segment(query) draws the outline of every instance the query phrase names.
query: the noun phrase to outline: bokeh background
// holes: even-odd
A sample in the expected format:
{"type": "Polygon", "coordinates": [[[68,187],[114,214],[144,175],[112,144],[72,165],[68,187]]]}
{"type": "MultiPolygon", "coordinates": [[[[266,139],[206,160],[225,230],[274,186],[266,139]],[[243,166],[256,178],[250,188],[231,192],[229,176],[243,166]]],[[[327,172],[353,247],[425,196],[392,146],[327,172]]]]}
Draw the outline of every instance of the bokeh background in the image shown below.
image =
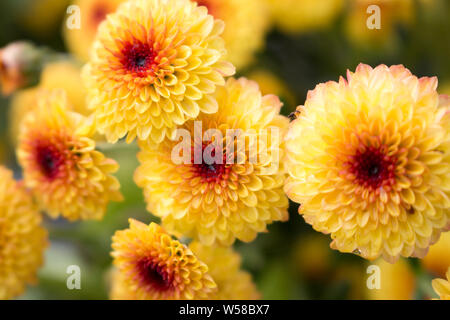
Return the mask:
{"type": "MultiPolygon", "coordinates": [[[[268,10],[265,43],[255,54],[253,60],[238,69],[238,74],[258,81],[263,92],[278,94],[285,104],[282,111],[286,116],[305,101],[306,95],[318,83],[336,79],[348,69],[354,70],[360,61],[373,66],[380,64],[403,64],[418,76],[437,76],[439,80],[439,92],[450,94],[450,0],[261,0],[268,10]],[[369,30],[366,26],[367,6],[375,3],[381,7],[381,30],[369,30]]],[[[450,263],[450,231],[443,235],[424,260],[404,259],[393,265],[381,261],[369,262],[355,255],[336,252],[329,248],[330,237],[316,232],[297,214],[297,205],[290,203],[290,221],[271,225],[268,233],[259,235],[253,243],[235,243],[235,249],[242,254],[243,268],[250,271],[264,299],[421,299],[435,297],[431,285],[431,278],[442,277],[450,263]],[[381,290],[368,290],[366,284],[368,275],[365,270],[371,263],[381,267],[381,290]]],[[[46,261],[39,273],[39,285],[29,288],[21,299],[107,299],[109,273],[111,269],[110,244],[114,230],[127,228],[127,219],[132,217],[144,222],[157,221],[145,208],[141,190],[133,183],[132,176],[138,162],[133,155],[138,151],[136,144],[118,146],[104,146],[102,150],[120,163],[118,175],[126,201],[111,205],[103,221],[69,223],[64,220],[45,220],[45,226],[49,229],[51,245],[46,252],[46,261]],[[81,290],[68,290],[66,286],[66,268],[70,265],[79,265],[82,273],[81,290]]],[[[81,66],[83,62],[79,54],[72,55],[74,44],[64,38],[67,6],[72,2],[68,0],[0,0],[0,48],[16,40],[29,40],[38,45],[63,54],[75,65],[81,66]]],[[[21,174],[15,158],[15,122],[19,116],[13,102],[24,98],[26,91],[19,91],[7,97],[0,97],[0,159],[2,164],[14,170],[18,179],[21,174]]],[[[99,16],[117,0],[87,0],[78,2],[96,4],[99,16]]],[[[49,74],[47,81],[58,83],[61,70],[49,74]]],[[[75,75],[72,83],[80,85],[75,75]]],[[[82,10],[92,10],[84,4],[82,10]]],[[[247,0],[241,0],[243,7],[247,0]]]]}

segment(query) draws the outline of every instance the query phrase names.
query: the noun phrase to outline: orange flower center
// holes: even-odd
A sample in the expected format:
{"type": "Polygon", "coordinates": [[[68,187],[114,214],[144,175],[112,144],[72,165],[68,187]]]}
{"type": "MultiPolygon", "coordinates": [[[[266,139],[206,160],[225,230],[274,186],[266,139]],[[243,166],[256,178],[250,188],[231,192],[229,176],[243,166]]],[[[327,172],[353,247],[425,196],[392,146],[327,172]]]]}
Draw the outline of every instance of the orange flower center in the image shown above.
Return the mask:
{"type": "Polygon", "coordinates": [[[91,21],[93,26],[97,27],[105,18],[108,13],[110,12],[105,6],[105,4],[99,3],[93,9],[91,14],[90,21],[91,21]]]}
{"type": "Polygon", "coordinates": [[[34,150],[34,154],[35,162],[43,175],[49,179],[52,180],[58,176],[65,161],[64,154],[60,151],[58,147],[45,141],[39,141],[35,142],[34,150]]]}
{"type": "Polygon", "coordinates": [[[212,15],[213,15],[214,10],[213,9],[213,5],[210,0],[198,0],[196,1],[199,7],[200,6],[204,6],[208,9],[208,13],[212,15]]]}
{"type": "Polygon", "coordinates": [[[347,163],[349,172],[353,174],[357,183],[367,188],[374,190],[384,186],[390,186],[394,184],[396,159],[387,155],[387,148],[384,146],[379,148],[371,147],[365,147],[358,149],[356,153],[350,157],[349,163],[347,163]]]}
{"type": "Polygon", "coordinates": [[[140,77],[147,77],[147,71],[151,70],[155,63],[156,54],[149,44],[143,43],[137,42],[139,43],[127,43],[123,48],[121,54],[121,63],[127,71],[134,73],[140,77]]]}
{"type": "Polygon", "coordinates": [[[154,290],[159,291],[165,291],[173,289],[173,277],[167,270],[164,266],[158,265],[158,262],[151,258],[141,260],[138,264],[138,269],[141,281],[149,286],[154,290]]]}

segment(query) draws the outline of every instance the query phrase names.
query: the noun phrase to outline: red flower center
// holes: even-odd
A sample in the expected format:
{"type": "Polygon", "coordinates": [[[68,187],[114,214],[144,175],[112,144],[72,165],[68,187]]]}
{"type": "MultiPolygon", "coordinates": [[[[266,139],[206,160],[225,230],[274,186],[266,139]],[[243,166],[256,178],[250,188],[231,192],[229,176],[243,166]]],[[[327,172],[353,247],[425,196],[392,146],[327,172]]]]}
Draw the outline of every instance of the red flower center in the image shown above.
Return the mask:
{"type": "MultiPolygon", "coordinates": [[[[204,151],[208,144],[203,143],[202,148],[201,155],[202,153],[202,159],[201,163],[195,163],[195,156],[194,149],[191,154],[192,156],[191,162],[192,161],[194,173],[202,178],[202,181],[207,182],[218,182],[221,180],[227,180],[228,176],[232,166],[226,164],[226,153],[223,154],[221,158],[223,163],[218,163],[211,161],[205,161],[204,156],[204,151]]],[[[212,159],[210,160],[214,160],[215,156],[215,150],[213,149],[210,154],[212,159]]]]}
{"type": "Polygon", "coordinates": [[[128,43],[123,47],[121,54],[121,62],[125,69],[131,72],[135,73],[140,77],[144,77],[147,75],[147,71],[152,70],[152,66],[154,65],[156,55],[153,49],[149,44],[145,43],[128,43]]]}
{"type": "Polygon", "coordinates": [[[161,291],[165,291],[169,290],[173,288],[173,278],[171,274],[167,272],[167,271],[164,267],[159,265],[154,259],[142,259],[138,264],[139,273],[143,282],[148,285],[152,287],[153,290],[161,291]]]}
{"type": "Polygon", "coordinates": [[[348,163],[350,172],[354,174],[356,182],[365,187],[372,189],[376,189],[383,186],[390,186],[394,184],[396,159],[387,155],[386,147],[377,148],[373,147],[366,147],[363,151],[358,150],[355,155],[351,156],[348,163]]]}
{"type": "Polygon", "coordinates": [[[106,15],[110,12],[109,8],[106,7],[106,4],[102,3],[99,3],[92,9],[91,16],[90,22],[91,21],[93,26],[97,26],[105,19],[106,15]]]}
{"type": "Polygon", "coordinates": [[[199,7],[200,6],[204,6],[208,9],[208,13],[212,15],[213,15],[213,4],[209,1],[211,0],[198,0],[196,1],[199,7]]]}
{"type": "Polygon", "coordinates": [[[65,157],[55,145],[38,142],[35,147],[35,160],[42,174],[49,179],[53,179],[59,174],[60,170],[63,165],[65,161],[65,157]]]}

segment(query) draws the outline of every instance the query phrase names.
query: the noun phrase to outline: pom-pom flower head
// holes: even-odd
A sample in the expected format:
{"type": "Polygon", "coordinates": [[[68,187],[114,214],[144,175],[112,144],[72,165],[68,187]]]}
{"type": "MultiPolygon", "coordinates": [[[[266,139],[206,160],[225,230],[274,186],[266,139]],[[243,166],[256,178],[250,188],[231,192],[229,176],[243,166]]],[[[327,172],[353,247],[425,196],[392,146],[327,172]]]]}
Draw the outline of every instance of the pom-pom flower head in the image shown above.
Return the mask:
{"type": "Polygon", "coordinates": [[[432,281],[432,285],[434,290],[439,296],[441,300],[450,300],[450,267],[449,267],[446,274],[446,280],[444,279],[436,279],[432,281]]]}
{"type": "Polygon", "coordinates": [[[203,244],[210,245],[216,242],[225,245],[231,245],[236,238],[248,242],[253,240],[259,232],[266,231],[266,225],[276,221],[283,221],[288,219],[287,210],[288,202],[282,188],[285,176],[283,164],[278,162],[283,155],[281,142],[288,125],[287,118],[279,114],[281,104],[278,98],[272,95],[262,96],[256,83],[242,78],[238,80],[229,79],[224,87],[220,87],[216,93],[215,98],[219,105],[219,112],[210,115],[202,114],[194,121],[187,122],[179,132],[182,138],[181,142],[168,140],[156,146],[143,142],[139,143],[143,151],[138,155],[141,165],[135,173],[135,182],[143,188],[149,211],[162,219],[162,223],[168,231],[178,233],[200,240],[203,244]],[[240,131],[242,135],[235,135],[240,131]]]}
{"type": "Polygon", "coordinates": [[[114,160],[106,158],[103,154],[95,149],[95,141],[90,138],[95,132],[95,128],[90,120],[79,114],[71,111],[64,91],[60,90],[48,91],[44,90],[39,93],[36,107],[29,112],[21,125],[18,150],[18,159],[23,169],[25,185],[32,190],[42,208],[55,218],[60,214],[69,220],[86,219],[102,219],[109,201],[119,201],[122,197],[119,191],[120,186],[118,180],[110,174],[118,170],[118,165],[114,160]]]}
{"type": "Polygon", "coordinates": [[[331,234],[333,248],[345,252],[360,253],[362,257],[372,260],[381,255],[390,262],[397,260],[400,255],[423,257],[430,245],[437,241],[441,232],[450,228],[450,143],[448,107],[444,107],[445,99],[440,100],[436,91],[437,79],[424,77],[419,79],[402,66],[379,66],[374,69],[361,63],[354,73],[348,71],[348,80],[341,78],[338,83],[332,81],[319,85],[309,93],[305,105],[298,108],[298,118],[291,123],[286,139],[288,178],[284,189],[292,200],[301,204],[299,212],[315,230],[331,234]]]}
{"type": "Polygon", "coordinates": [[[122,231],[117,231],[113,238],[113,250],[114,263],[118,269],[119,275],[117,275],[122,287],[121,293],[131,293],[133,298],[141,300],[158,300],[203,299],[207,298],[217,290],[216,284],[208,273],[208,267],[195,256],[190,249],[178,241],[173,239],[158,225],[154,223],[147,225],[130,218],[130,228],[122,231]]]}
{"type": "Polygon", "coordinates": [[[24,189],[21,183],[17,183],[13,178],[11,172],[0,166],[0,280],[0,300],[13,298],[19,295],[24,291],[25,285],[35,283],[37,270],[42,264],[43,260],[43,252],[47,245],[47,231],[41,227],[42,218],[38,210],[34,204],[30,194],[24,189]]]}
{"type": "Polygon", "coordinates": [[[131,141],[137,137],[143,140],[150,139],[158,144],[167,136],[172,139],[177,127],[189,119],[196,118],[200,112],[213,113],[217,112],[217,103],[210,97],[216,87],[224,84],[224,77],[234,74],[234,66],[222,60],[226,53],[223,40],[220,36],[224,28],[224,23],[208,15],[206,8],[188,0],[137,0],[124,3],[100,25],[94,46],[91,60],[84,70],[84,76],[90,99],[90,107],[95,110],[99,131],[105,134],[109,142],[114,142],[128,134],[127,141],[131,141]]]}

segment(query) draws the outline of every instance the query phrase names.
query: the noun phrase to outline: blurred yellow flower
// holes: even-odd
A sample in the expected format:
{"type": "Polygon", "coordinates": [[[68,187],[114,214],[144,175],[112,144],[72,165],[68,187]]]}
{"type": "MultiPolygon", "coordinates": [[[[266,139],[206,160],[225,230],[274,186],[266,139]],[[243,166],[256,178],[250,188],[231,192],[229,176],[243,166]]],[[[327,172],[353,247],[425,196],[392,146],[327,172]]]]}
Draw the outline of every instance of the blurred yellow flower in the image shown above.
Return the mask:
{"type": "Polygon", "coordinates": [[[441,237],[437,243],[431,246],[427,255],[423,258],[422,263],[427,270],[438,276],[442,277],[446,274],[447,269],[450,265],[450,232],[442,233],[441,237]]]}
{"type": "Polygon", "coordinates": [[[218,107],[212,96],[217,86],[224,85],[224,77],[234,74],[234,67],[223,59],[226,53],[223,40],[220,36],[224,28],[224,23],[208,14],[206,8],[188,0],[137,0],[124,3],[100,25],[90,62],[84,69],[84,78],[88,91],[90,106],[95,112],[99,132],[104,133],[109,142],[114,142],[128,134],[127,143],[137,138],[159,143],[167,136],[174,139],[176,128],[187,120],[196,118],[200,112],[215,113],[218,107]]]}
{"type": "MultiPolygon", "coordinates": [[[[416,283],[415,276],[411,267],[406,259],[401,258],[396,263],[392,264],[380,259],[372,264],[379,267],[380,285],[379,289],[374,288],[370,289],[366,287],[368,300],[410,300],[414,298],[414,294],[416,287],[416,283]]],[[[370,277],[372,275],[367,273],[366,278],[370,277]]]]}
{"type": "Polygon", "coordinates": [[[13,298],[19,295],[24,291],[27,284],[34,284],[38,281],[36,277],[37,269],[42,265],[43,259],[43,252],[47,245],[47,231],[41,227],[42,217],[33,202],[31,196],[23,187],[22,183],[17,183],[13,178],[12,172],[0,166],[0,282],[0,300],[9,299],[13,298]]]}
{"type": "Polygon", "coordinates": [[[394,29],[396,25],[400,23],[407,24],[412,22],[415,13],[413,0],[353,0],[350,6],[350,10],[346,18],[346,32],[350,40],[357,44],[364,46],[367,45],[383,45],[387,43],[393,44],[392,39],[394,35],[394,29]],[[374,5],[380,7],[380,28],[368,29],[367,22],[375,12],[367,12],[369,6],[374,5]]]}
{"type": "MultiPolygon", "coordinates": [[[[120,4],[126,0],[75,0],[72,4],[79,7],[81,15],[80,14],[81,23],[80,28],[67,28],[67,20],[64,21],[63,28],[63,33],[66,44],[69,50],[78,58],[82,61],[88,61],[91,48],[95,38],[99,24],[105,19],[107,15],[115,11],[120,4]]],[[[70,19],[71,15],[69,13],[66,18],[70,19]]]]}
{"type": "Polygon", "coordinates": [[[114,263],[120,273],[113,278],[119,284],[113,284],[112,299],[166,300],[204,299],[212,296],[218,288],[208,272],[208,267],[195,256],[190,249],[178,241],[173,239],[158,225],[154,223],[147,225],[130,218],[130,228],[125,230],[117,231],[113,237],[113,253],[114,263]]]}
{"type": "Polygon", "coordinates": [[[218,112],[213,114],[201,114],[196,121],[189,121],[182,128],[190,134],[189,138],[180,142],[167,140],[162,144],[155,146],[144,141],[140,142],[141,151],[138,156],[141,165],[135,173],[135,182],[143,188],[149,211],[162,219],[162,223],[168,231],[182,234],[198,240],[207,245],[217,242],[223,245],[230,245],[237,239],[247,242],[253,241],[258,232],[266,232],[266,225],[276,221],[284,221],[288,219],[288,201],[283,191],[283,185],[285,177],[283,162],[277,162],[283,157],[282,140],[288,125],[288,119],[279,114],[281,103],[275,95],[262,96],[256,83],[243,78],[237,80],[230,78],[225,85],[216,91],[215,98],[219,106],[218,112]],[[172,158],[173,149],[183,143],[187,145],[191,155],[183,153],[189,160],[178,165],[172,158]],[[218,147],[222,150],[214,158],[221,158],[209,164],[204,158],[206,150],[218,147]],[[245,145],[231,150],[230,146],[240,142],[251,129],[254,134],[254,139],[245,140],[245,145]],[[194,159],[197,152],[204,159],[194,159]],[[241,132],[241,138],[232,135],[241,132]]]}
{"type": "Polygon", "coordinates": [[[209,273],[217,284],[218,291],[209,299],[216,300],[255,300],[260,299],[260,294],[256,288],[249,273],[240,269],[241,262],[241,258],[239,254],[233,251],[232,247],[210,246],[205,246],[198,242],[193,242],[188,246],[196,256],[207,265],[209,269],[209,273]]]}
{"type": "Polygon", "coordinates": [[[33,107],[37,105],[36,101],[38,97],[39,88],[48,89],[64,89],[67,95],[67,99],[73,107],[74,111],[87,116],[90,112],[87,108],[85,100],[86,98],[86,91],[81,80],[81,68],[75,63],[71,61],[55,61],[45,66],[41,75],[39,86],[19,91],[12,96],[9,112],[9,132],[10,138],[14,145],[17,143],[20,124],[24,117],[33,107]]]}
{"type": "Polygon", "coordinates": [[[303,32],[328,27],[339,14],[343,8],[344,0],[269,0],[265,0],[269,6],[274,24],[281,30],[288,33],[303,32]]]}
{"type": "Polygon", "coordinates": [[[119,191],[120,186],[118,180],[110,174],[118,170],[118,165],[114,160],[106,158],[101,152],[95,150],[95,143],[91,138],[95,131],[91,120],[77,113],[72,112],[64,91],[56,89],[52,91],[43,90],[39,92],[35,107],[27,114],[21,125],[17,154],[18,160],[23,169],[25,185],[31,189],[41,207],[46,210],[51,217],[57,218],[60,214],[71,221],[79,219],[102,219],[109,201],[119,201],[122,197],[119,191]]]}
{"type": "Polygon", "coordinates": [[[208,12],[216,18],[224,21],[226,26],[223,35],[227,52],[226,58],[239,69],[243,68],[253,61],[255,52],[264,46],[266,31],[269,25],[269,14],[266,4],[260,0],[194,0],[200,6],[207,6],[208,12]]]}
{"type": "Polygon", "coordinates": [[[441,300],[450,300],[450,266],[447,271],[446,276],[447,280],[441,279],[436,279],[432,281],[432,285],[434,290],[439,296],[441,300]]]}
{"type": "Polygon", "coordinates": [[[367,259],[373,260],[380,256],[393,263],[401,255],[423,257],[431,244],[436,243],[442,231],[450,229],[450,115],[449,109],[440,105],[447,103],[436,92],[437,78],[417,78],[402,66],[388,67],[382,64],[374,69],[361,63],[355,73],[348,71],[347,80],[341,77],[339,82],[330,81],[316,86],[314,90],[309,92],[305,105],[298,107],[298,118],[291,123],[286,139],[288,178],[284,189],[292,200],[301,204],[299,212],[315,230],[331,235],[333,248],[343,252],[355,252],[367,259]]]}

